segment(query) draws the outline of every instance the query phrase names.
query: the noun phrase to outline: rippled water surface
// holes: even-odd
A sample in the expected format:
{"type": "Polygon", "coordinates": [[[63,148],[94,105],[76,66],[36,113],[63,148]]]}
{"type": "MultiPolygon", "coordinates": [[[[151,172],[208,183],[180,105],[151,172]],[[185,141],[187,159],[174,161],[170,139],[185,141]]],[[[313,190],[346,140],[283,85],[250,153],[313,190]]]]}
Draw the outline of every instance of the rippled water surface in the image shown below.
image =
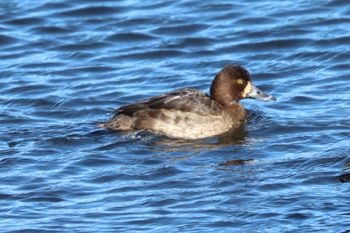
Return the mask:
{"type": "Polygon", "coordinates": [[[341,183],[337,176],[347,174],[350,158],[350,4],[345,0],[223,1],[149,1],[129,0],[121,1],[73,0],[8,0],[0,2],[0,226],[1,232],[127,232],[143,231],[156,232],[344,232],[350,230],[349,183],[341,183]],[[97,124],[110,118],[114,108],[178,88],[193,87],[207,91],[214,76],[225,64],[239,63],[249,70],[256,85],[278,98],[276,103],[264,103],[252,100],[241,101],[251,112],[247,126],[235,135],[195,141],[172,140],[145,132],[117,133],[98,128],[97,124]]]}

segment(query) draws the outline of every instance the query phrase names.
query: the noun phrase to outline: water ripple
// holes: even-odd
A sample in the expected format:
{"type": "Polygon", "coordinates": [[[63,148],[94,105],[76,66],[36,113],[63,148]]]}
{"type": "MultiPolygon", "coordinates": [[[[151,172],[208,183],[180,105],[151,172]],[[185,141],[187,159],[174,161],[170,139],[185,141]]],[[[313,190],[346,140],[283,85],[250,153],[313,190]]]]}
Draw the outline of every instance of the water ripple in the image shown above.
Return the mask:
{"type": "Polygon", "coordinates": [[[0,228],[6,232],[82,232],[87,231],[110,232],[145,231],[156,232],[172,231],[190,232],[233,231],[256,232],[298,232],[343,232],[350,228],[346,220],[348,199],[350,114],[349,93],[349,5],[343,0],[300,1],[199,1],[107,1],[81,0],[41,1],[14,0],[0,2],[0,132],[1,212],[0,228]],[[117,107],[148,98],[177,88],[194,87],[208,92],[212,79],[221,68],[230,63],[238,63],[248,68],[255,85],[278,98],[275,103],[264,103],[252,100],[241,101],[249,113],[247,124],[232,134],[195,141],[175,140],[141,131],[120,133],[106,131],[97,125],[110,118],[117,107]]]}
{"type": "Polygon", "coordinates": [[[156,37],[142,33],[116,33],[112,35],[111,35],[106,38],[106,40],[114,42],[122,42],[126,43],[135,42],[142,42],[155,39],[156,37]]]}
{"type": "Polygon", "coordinates": [[[70,10],[59,13],[59,16],[67,17],[71,17],[75,18],[77,17],[96,16],[100,16],[113,14],[122,12],[122,10],[121,8],[102,6],[86,6],[86,7],[75,9],[70,10]]]}

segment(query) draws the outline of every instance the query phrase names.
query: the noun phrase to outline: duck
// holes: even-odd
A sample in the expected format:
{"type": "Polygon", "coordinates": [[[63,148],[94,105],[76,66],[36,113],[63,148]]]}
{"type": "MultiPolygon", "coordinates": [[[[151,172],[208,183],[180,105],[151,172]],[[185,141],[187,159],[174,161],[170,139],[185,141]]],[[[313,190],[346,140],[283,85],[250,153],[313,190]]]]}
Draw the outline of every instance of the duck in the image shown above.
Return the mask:
{"type": "Polygon", "coordinates": [[[119,131],[133,131],[144,130],[171,138],[178,139],[186,139],[190,140],[201,139],[226,134],[233,131],[246,123],[247,119],[247,113],[243,106],[238,101],[247,98],[259,99],[265,101],[275,101],[276,98],[262,91],[253,85],[249,72],[242,66],[235,64],[230,64],[221,69],[212,81],[209,95],[199,90],[192,88],[183,88],[142,101],[117,108],[113,117],[100,126],[110,130],[119,131]]]}

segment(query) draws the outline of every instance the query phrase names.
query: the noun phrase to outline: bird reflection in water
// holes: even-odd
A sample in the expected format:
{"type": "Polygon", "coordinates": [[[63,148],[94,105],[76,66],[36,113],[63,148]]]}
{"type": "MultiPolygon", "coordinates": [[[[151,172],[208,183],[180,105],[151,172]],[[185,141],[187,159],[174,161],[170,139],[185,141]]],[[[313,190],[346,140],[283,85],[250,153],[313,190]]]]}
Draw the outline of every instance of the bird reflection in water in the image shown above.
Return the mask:
{"type": "MultiPolygon", "coordinates": [[[[159,139],[154,141],[150,144],[156,152],[180,152],[181,155],[174,157],[172,153],[171,159],[174,161],[181,161],[190,159],[195,156],[200,156],[207,153],[208,151],[227,146],[238,145],[244,145],[248,144],[247,137],[248,133],[244,127],[240,127],[231,132],[224,135],[219,136],[205,139],[197,140],[177,140],[166,138],[159,139]]],[[[241,159],[238,159],[236,160],[230,160],[223,163],[218,164],[218,166],[224,166],[243,165],[254,160],[250,159],[245,160],[241,159]]]]}
{"type": "Polygon", "coordinates": [[[189,152],[198,151],[209,150],[231,145],[244,145],[246,142],[247,132],[244,127],[240,127],[224,135],[204,139],[194,140],[182,140],[180,139],[176,140],[168,138],[162,138],[161,140],[157,140],[150,144],[150,146],[154,146],[154,149],[158,151],[177,152],[189,152]]]}

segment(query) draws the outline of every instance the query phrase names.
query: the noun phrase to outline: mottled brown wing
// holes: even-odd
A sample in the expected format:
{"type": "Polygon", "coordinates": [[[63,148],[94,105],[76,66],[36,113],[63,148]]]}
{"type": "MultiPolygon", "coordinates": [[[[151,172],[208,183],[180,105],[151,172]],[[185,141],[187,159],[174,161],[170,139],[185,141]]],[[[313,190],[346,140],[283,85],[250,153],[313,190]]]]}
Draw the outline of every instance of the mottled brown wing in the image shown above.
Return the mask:
{"type": "Polygon", "coordinates": [[[172,109],[187,112],[191,112],[203,115],[209,114],[214,115],[220,114],[221,110],[219,104],[214,101],[206,94],[202,92],[195,89],[189,88],[185,88],[187,89],[182,89],[159,96],[150,99],[145,101],[121,107],[116,110],[117,115],[122,114],[126,115],[131,116],[136,112],[143,110],[170,109],[172,109]]]}

